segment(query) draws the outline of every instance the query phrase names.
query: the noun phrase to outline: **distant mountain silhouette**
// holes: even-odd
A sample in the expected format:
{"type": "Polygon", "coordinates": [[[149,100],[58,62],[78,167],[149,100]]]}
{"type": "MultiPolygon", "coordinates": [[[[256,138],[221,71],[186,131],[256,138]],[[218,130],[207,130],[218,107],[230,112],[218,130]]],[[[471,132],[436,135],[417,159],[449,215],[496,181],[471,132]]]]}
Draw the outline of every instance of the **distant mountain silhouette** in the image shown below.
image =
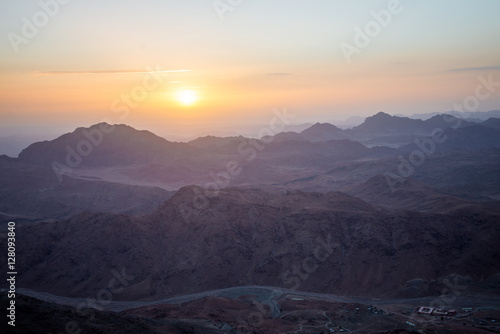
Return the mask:
{"type": "MultiPolygon", "coordinates": [[[[74,132],[63,135],[54,140],[35,143],[26,148],[20,153],[18,161],[35,165],[50,166],[55,162],[72,167],[86,167],[93,168],[100,167],[123,166],[139,164],[171,164],[177,161],[196,160],[206,154],[226,154],[237,153],[245,143],[252,140],[241,136],[221,138],[212,136],[202,137],[187,143],[181,143],[171,142],[148,131],[140,131],[126,125],[115,125],[111,127],[108,123],[95,124],[89,128],[78,128],[74,132]]],[[[302,142],[319,143],[331,141],[348,139],[352,141],[358,141],[373,146],[389,143],[392,147],[410,143],[414,136],[430,135],[432,131],[439,128],[445,130],[455,125],[457,120],[451,116],[446,119],[441,116],[435,116],[425,121],[393,116],[381,112],[373,116],[369,117],[360,125],[349,130],[343,130],[329,123],[317,123],[299,133],[291,132],[280,133],[271,138],[263,138],[263,142],[302,142]]],[[[460,121],[460,127],[466,127],[471,123],[460,121]]]]}
{"type": "Polygon", "coordinates": [[[352,196],[362,199],[366,202],[392,210],[417,210],[420,212],[438,212],[443,213],[467,207],[478,207],[477,203],[468,201],[437,192],[429,186],[422,183],[411,178],[405,178],[396,184],[394,193],[388,185],[388,181],[384,175],[377,175],[364,182],[356,185],[343,188],[342,190],[352,196]]]}
{"type": "Polygon", "coordinates": [[[444,130],[453,126],[459,122],[461,128],[469,124],[465,121],[459,121],[453,116],[447,116],[445,120],[444,115],[437,115],[429,119],[424,121],[417,119],[412,119],[405,117],[392,116],[382,112],[379,113],[366,119],[364,123],[347,131],[349,132],[350,138],[370,138],[383,136],[384,137],[395,135],[431,135],[434,130],[439,128],[444,130]]]}
{"type": "MultiPolygon", "coordinates": [[[[450,152],[454,150],[464,150],[469,151],[490,148],[500,148],[500,131],[493,127],[499,124],[495,121],[491,121],[484,126],[480,124],[469,125],[455,130],[450,128],[445,131],[440,137],[442,138],[443,142],[435,143],[435,147],[434,152],[444,153],[445,152],[450,152]]],[[[414,142],[402,148],[403,151],[422,150],[414,142]]],[[[426,139],[429,140],[430,136],[426,139]]]]}
{"type": "MultiPolygon", "coordinates": [[[[481,111],[473,112],[465,112],[450,110],[445,113],[467,121],[480,122],[487,120],[489,118],[500,118],[500,110],[494,110],[482,112],[481,111]]],[[[434,112],[433,113],[429,113],[413,114],[408,117],[415,119],[420,119],[425,120],[443,113],[434,112]]]]}
{"type": "Polygon", "coordinates": [[[204,149],[205,148],[215,148],[224,146],[234,141],[240,141],[246,139],[242,136],[234,137],[222,137],[210,136],[206,136],[204,137],[200,137],[194,140],[188,142],[188,144],[198,148],[204,149]]]}
{"type": "Polygon", "coordinates": [[[344,131],[334,125],[327,123],[316,123],[316,124],[305,130],[301,132],[301,137],[306,140],[310,142],[321,142],[339,139],[345,139],[344,131]]]}
{"type": "MultiPolygon", "coordinates": [[[[306,141],[306,139],[300,134],[302,133],[292,132],[281,132],[283,133],[279,133],[274,136],[273,135],[272,141],[276,142],[289,141],[306,141]]],[[[268,137],[264,137],[264,139],[268,139],[268,137]]]]}
{"type": "Polygon", "coordinates": [[[68,159],[79,166],[107,166],[128,165],[136,163],[171,160],[194,147],[184,143],[173,143],[148,131],[140,131],[124,124],[112,126],[106,123],[100,123],[87,128],[77,128],[74,132],[63,135],[51,141],[45,141],[32,144],[19,154],[19,161],[32,164],[49,166],[55,161],[64,164],[68,159]]]}
{"type": "Polygon", "coordinates": [[[464,150],[474,150],[495,147],[500,147],[500,131],[496,129],[478,124],[455,130],[449,129],[445,132],[447,139],[445,142],[437,146],[437,151],[442,152],[446,152],[457,149],[464,150]]]}
{"type": "MultiPolygon", "coordinates": [[[[447,139],[444,143],[436,143],[434,153],[446,153],[456,149],[472,150],[498,146],[498,130],[480,125],[474,125],[452,117],[436,116],[426,121],[391,116],[384,113],[380,113],[367,119],[361,126],[352,130],[342,130],[330,124],[318,123],[299,133],[287,132],[259,140],[240,136],[223,138],[210,136],[199,138],[189,143],[170,142],[147,131],[139,131],[124,125],[116,125],[112,132],[100,135],[96,132],[108,124],[97,124],[89,128],[79,128],[54,140],[36,143],[26,148],[18,159],[0,156],[0,160],[53,169],[53,181],[62,176],[85,180],[96,180],[142,186],[156,186],[172,192],[188,184],[205,185],[215,181],[220,187],[258,185],[264,187],[290,187],[297,189],[332,191],[338,187],[355,183],[386,171],[397,169],[400,162],[396,157],[402,153],[408,161],[408,154],[420,147],[415,144],[415,139],[429,140],[430,135],[412,135],[404,132],[412,128],[422,132],[448,127],[445,134],[447,139]],[[336,137],[355,137],[356,130],[360,137],[373,138],[363,143],[350,139],[327,140],[336,137]],[[391,123],[396,130],[391,134],[379,135],[391,123]],[[394,147],[407,144],[398,149],[381,145],[388,142],[394,147]],[[54,162],[68,169],[59,170],[53,166],[54,162]],[[229,175],[227,171],[228,166],[233,166],[233,174],[229,175]],[[461,125],[456,131],[449,126],[461,125]]],[[[494,185],[490,181],[488,190],[477,187],[469,193],[474,196],[495,196],[494,185]]],[[[441,168],[429,169],[435,159],[428,157],[423,167],[428,178],[442,172],[441,168]]],[[[13,180],[5,191],[18,191],[15,184],[29,177],[19,173],[5,178],[13,180]]],[[[441,183],[442,176],[425,182],[433,186],[441,183]]],[[[462,164],[472,157],[459,156],[462,164]]],[[[465,184],[461,185],[459,192],[462,197],[465,184]]],[[[474,179],[467,177],[469,184],[474,183],[474,179]]],[[[13,210],[22,215],[24,210],[13,210]]],[[[25,168],[27,174],[34,169],[25,168]]]]}
{"type": "Polygon", "coordinates": [[[329,123],[315,123],[315,124],[300,132],[291,132],[289,131],[276,134],[271,140],[270,137],[265,137],[264,140],[268,139],[275,142],[292,141],[307,141],[312,143],[328,141],[338,139],[344,139],[343,130],[329,123]]]}
{"type": "Polygon", "coordinates": [[[339,139],[345,139],[344,131],[336,126],[329,123],[317,123],[299,133],[293,132],[286,132],[280,133],[274,136],[273,141],[307,141],[312,143],[329,141],[339,139]]]}
{"type": "Polygon", "coordinates": [[[281,133],[274,136],[274,141],[307,141],[313,143],[322,142],[339,139],[348,139],[361,142],[370,146],[383,145],[388,145],[395,147],[407,144],[413,140],[415,136],[429,136],[437,129],[445,130],[451,127],[464,127],[473,124],[464,120],[460,120],[453,116],[447,115],[436,115],[424,121],[417,119],[411,119],[407,117],[393,116],[383,112],[380,112],[375,115],[366,118],[363,123],[350,129],[343,130],[329,123],[317,123],[300,133],[291,132],[281,133]]]}
{"type": "Polygon", "coordinates": [[[495,129],[500,130],[500,118],[489,118],[489,119],[481,123],[481,125],[487,127],[495,129]]]}

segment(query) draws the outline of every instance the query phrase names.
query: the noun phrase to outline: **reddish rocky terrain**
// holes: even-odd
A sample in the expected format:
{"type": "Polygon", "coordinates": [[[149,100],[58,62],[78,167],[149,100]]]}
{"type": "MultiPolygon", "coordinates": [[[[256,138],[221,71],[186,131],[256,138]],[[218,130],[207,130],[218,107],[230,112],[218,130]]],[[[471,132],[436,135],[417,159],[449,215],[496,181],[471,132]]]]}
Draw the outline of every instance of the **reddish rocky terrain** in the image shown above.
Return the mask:
{"type": "Polygon", "coordinates": [[[204,189],[197,187],[187,187],[182,189],[150,215],[138,217],[110,214],[80,214],[66,221],[39,224],[18,229],[18,256],[21,260],[19,282],[23,287],[68,296],[94,295],[109,283],[113,270],[125,270],[133,278],[122,293],[114,298],[127,300],[154,299],[233,286],[250,285],[276,286],[314,292],[374,296],[420,296],[436,294],[443,288],[442,279],[456,273],[465,279],[470,289],[479,291],[487,286],[495,286],[499,269],[500,250],[497,242],[500,236],[499,214],[476,207],[458,208],[445,214],[428,212],[406,211],[387,212],[343,193],[307,193],[299,191],[272,192],[232,189],[221,190],[215,197],[204,197],[204,189]],[[416,286],[414,279],[422,280],[416,286]]]}

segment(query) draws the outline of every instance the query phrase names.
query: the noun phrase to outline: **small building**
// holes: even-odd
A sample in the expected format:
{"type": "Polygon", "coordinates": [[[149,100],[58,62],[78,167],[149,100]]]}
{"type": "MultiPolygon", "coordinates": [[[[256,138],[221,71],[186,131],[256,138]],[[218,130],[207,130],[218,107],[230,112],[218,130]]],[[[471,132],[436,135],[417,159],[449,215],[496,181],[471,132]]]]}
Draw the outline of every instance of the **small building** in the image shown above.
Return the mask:
{"type": "Polygon", "coordinates": [[[434,309],[432,313],[432,315],[441,316],[455,316],[457,312],[454,310],[448,310],[438,309],[434,309]]]}
{"type": "Polygon", "coordinates": [[[419,314],[425,315],[442,316],[447,316],[451,317],[456,315],[457,314],[456,310],[447,310],[429,307],[425,307],[423,306],[418,308],[416,313],[419,314]]]}
{"type": "Polygon", "coordinates": [[[427,307],[419,307],[419,309],[417,311],[418,315],[419,314],[431,315],[434,309],[435,308],[427,307]]]}
{"type": "Polygon", "coordinates": [[[432,311],[432,315],[441,316],[445,316],[447,315],[447,311],[442,309],[435,309],[432,311]]]}

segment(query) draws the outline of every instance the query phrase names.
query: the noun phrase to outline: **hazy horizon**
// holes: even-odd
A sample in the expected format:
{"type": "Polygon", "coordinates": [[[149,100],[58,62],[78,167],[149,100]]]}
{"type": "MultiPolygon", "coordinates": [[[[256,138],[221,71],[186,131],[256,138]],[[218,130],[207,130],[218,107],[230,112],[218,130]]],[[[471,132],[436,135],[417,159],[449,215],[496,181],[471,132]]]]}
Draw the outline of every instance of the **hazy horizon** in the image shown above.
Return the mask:
{"type": "MultiPolygon", "coordinates": [[[[0,127],[0,155],[4,154],[11,157],[16,157],[23,149],[36,142],[48,140],[53,140],[64,134],[73,132],[78,128],[87,128],[95,124],[82,124],[71,127],[71,125],[57,127],[45,126],[22,126],[0,127]]],[[[158,136],[174,142],[187,142],[204,136],[226,137],[241,136],[249,138],[260,138],[259,131],[264,128],[268,127],[268,124],[240,125],[228,126],[216,128],[191,128],[191,133],[184,133],[172,132],[167,129],[153,125],[145,127],[135,127],[126,123],[109,123],[113,125],[122,124],[134,127],[137,130],[146,130],[151,132],[158,136]]],[[[362,123],[366,117],[358,116],[350,116],[349,118],[326,121],[311,120],[303,122],[296,122],[297,115],[287,110],[286,112],[291,116],[290,123],[285,126],[281,132],[300,132],[309,127],[317,123],[327,123],[332,124],[342,129],[350,129],[362,123]]],[[[424,120],[432,117],[433,113],[418,114],[406,115],[398,114],[390,116],[405,117],[424,120]]],[[[465,111],[462,118],[466,118],[467,114],[465,111]]],[[[450,113],[457,115],[457,110],[450,113]]],[[[478,114],[484,112],[474,112],[471,114],[478,114]]],[[[375,115],[376,113],[366,116],[369,117],[375,115]]],[[[499,110],[491,110],[492,113],[499,110]]],[[[271,112],[271,118],[275,115],[271,112]]],[[[282,111],[287,109],[282,107],[282,111]]],[[[274,111],[279,110],[275,107],[274,111]]],[[[481,117],[484,119],[488,117],[481,117]]]]}

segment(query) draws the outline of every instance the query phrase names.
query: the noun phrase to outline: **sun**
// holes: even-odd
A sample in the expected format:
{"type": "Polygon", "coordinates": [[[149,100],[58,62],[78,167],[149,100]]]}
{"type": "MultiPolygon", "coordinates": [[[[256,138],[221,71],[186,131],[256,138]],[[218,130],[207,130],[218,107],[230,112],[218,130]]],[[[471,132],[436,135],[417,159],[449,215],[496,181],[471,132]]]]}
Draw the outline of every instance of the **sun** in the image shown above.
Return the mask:
{"type": "Polygon", "coordinates": [[[179,103],[185,106],[190,106],[196,103],[198,99],[197,93],[195,91],[191,90],[181,90],[177,92],[176,93],[176,98],[179,103]]]}

